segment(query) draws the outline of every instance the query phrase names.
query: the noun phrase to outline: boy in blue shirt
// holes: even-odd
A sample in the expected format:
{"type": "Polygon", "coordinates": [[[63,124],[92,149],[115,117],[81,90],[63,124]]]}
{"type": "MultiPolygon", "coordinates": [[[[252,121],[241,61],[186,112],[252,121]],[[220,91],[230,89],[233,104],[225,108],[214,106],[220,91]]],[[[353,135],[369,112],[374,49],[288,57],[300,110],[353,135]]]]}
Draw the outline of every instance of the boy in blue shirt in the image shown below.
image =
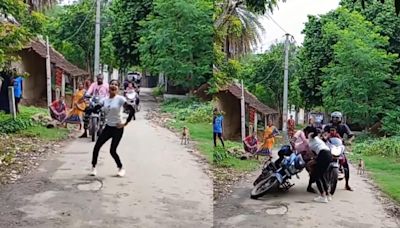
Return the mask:
{"type": "MultiPolygon", "coordinates": [[[[13,81],[14,89],[14,93],[15,101],[16,111],[19,115],[19,112],[20,114],[18,106],[22,98],[23,92],[23,77],[17,74],[13,81]]],[[[16,74],[16,70],[14,68],[14,74],[16,74]]]]}
{"type": "Polygon", "coordinates": [[[223,148],[224,147],[223,134],[223,119],[224,119],[222,115],[218,110],[219,109],[215,108],[213,114],[214,114],[213,121],[213,131],[214,147],[216,147],[216,141],[217,135],[220,140],[222,144],[223,148]]]}

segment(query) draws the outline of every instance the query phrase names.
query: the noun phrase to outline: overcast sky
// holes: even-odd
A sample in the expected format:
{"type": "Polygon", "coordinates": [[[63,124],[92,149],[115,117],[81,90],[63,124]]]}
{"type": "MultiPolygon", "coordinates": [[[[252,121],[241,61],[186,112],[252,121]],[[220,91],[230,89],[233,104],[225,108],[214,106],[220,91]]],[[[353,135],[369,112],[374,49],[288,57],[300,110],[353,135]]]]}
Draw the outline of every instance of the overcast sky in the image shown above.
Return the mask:
{"type": "MultiPolygon", "coordinates": [[[[279,4],[279,8],[274,10],[273,14],[271,16],[282,28],[292,35],[293,35],[298,45],[299,45],[303,42],[304,36],[300,33],[304,28],[304,23],[307,22],[307,15],[314,15],[323,14],[338,7],[339,3],[339,0],[288,0],[284,3],[280,2],[279,4]]],[[[273,23],[273,21],[267,18],[263,18],[261,21],[265,28],[266,32],[264,35],[262,50],[266,50],[275,40],[284,40],[285,32],[281,30],[278,26],[273,23]]]]}

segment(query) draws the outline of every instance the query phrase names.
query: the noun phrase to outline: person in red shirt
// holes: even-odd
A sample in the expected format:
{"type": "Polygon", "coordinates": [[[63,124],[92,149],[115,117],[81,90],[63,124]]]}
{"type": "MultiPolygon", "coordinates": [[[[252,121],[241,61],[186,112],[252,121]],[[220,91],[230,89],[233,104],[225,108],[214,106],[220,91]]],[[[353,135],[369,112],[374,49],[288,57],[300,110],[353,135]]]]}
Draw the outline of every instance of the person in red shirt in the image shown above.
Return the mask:
{"type": "Polygon", "coordinates": [[[245,138],[243,141],[244,145],[244,150],[249,153],[253,154],[257,152],[258,148],[258,141],[256,137],[257,135],[256,131],[253,131],[253,133],[245,138]]]}
{"type": "Polygon", "coordinates": [[[292,138],[294,136],[295,132],[295,120],[294,120],[292,115],[290,115],[290,119],[288,119],[287,124],[288,130],[288,134],[289,138],[292,138]]]}

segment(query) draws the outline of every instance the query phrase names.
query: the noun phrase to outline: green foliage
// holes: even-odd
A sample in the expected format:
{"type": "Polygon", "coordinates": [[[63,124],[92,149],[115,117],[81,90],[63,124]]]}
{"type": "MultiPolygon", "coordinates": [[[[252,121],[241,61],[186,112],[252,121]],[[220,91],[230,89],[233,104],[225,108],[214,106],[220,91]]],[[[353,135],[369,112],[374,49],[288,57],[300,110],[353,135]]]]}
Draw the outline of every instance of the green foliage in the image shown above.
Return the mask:
{"type": "Polygon", "coordinates": [[[388,137],[390,138],[385,138],[369,140],[365,141],[361,143],[356,143],[353,147],[352,151],[355,155],[374,156],[379,156],[386,157],[389,159],[393,158],[394,159],[398,159],[400,155],[400,137],[388,137]]]}
{"type": "Polygon", "coordinates": [[[308,20],[303,31],[304,36],[303,46],[300,50],[297,56],[299,62],[300,62],[298,70],[296,73],[298,76],[298,81],[301,97],[305,104],[305,108],[310,109],[317,106],[321,106],[323,104],[322,97],[322,91],[321,93],[323,78],[324,74],[321,69],[326,66],[332,61],[333,53],[333,49],[332,47],[336,41],[325,36],[322,29],[325,24],[331,21],[335,21],[337,17],[336,11],[332,11],[324,15],[318,16],[308,16],[308,20]]]}
{"type": "Polygon", "coordinates": [[[228,151],[225,149],[221,147],[217,147],[214,149],[213,156],[213,160],[214,164],[219,165],[225,160],[231,157],[228,151]]]}
{"type": "Polygon", "coordinates": [[[212,75],[213,52],[212,43],[213,36],[212,19],[212,2],[208,0],[154,0],[154,7],[152,12],[145,21],[139,23],[143,28],[141,35],[139,47],[141,62],[144,68],[148,69],[153,72],[164,72],[175,85],[179,85],[188,88],[194,88],[206,82],[212,75]]]}
{"type": "Polygon", "coordinates": [[[341,8],[337,10],[339,22],[332,21],[323,26],[324,35],[337,40],[337,44],[333,45],[334,55],[332,62],[326,68],[322,69],[326,75],[324,79],[322,91],[324,96],[324,106],[328,111],[341,110],[356,123],[360,123],[368,126],[374,123],[377,119],[379,114],[384,113],[393,106],[394,97],[386,81],[391,78],[391,68],[397,55],[389,54],[382,47],[388,46],[388,37],[382,37],[379,33],[379,28],[364,19],[363,16],[356,12],[349,12],[347,9],[341,8]],[[345,22],[346,26],[341,29],[340,22],[345,22]]]}
{"type": "Polygon", "coordinates": [[[95,25],[95,1],[91,0],[83,0],[74,4],[56,7],[55,9],[48,14],[49,21],[46,25],[45,33],[49,36],[50,41],[56,49],[62,53],[70,62],[84,69],[86,69],[90,72],[93,72],[94,59],[93,57],[94,51],[95,25]]]}
{"type": "Polygon", "coordinates": [[[382,126],[382,130],[386,133],[390,135],[400,135],[400,107],[395,108],[397,109],[391,110],[385,113],[387,115],[383,118],[382,122],[383,122],[382,126]]]}
{"type": "MultiPolygon", "coordinates": [[[[243,60],[242,63],[243,64],[242,69],[243,69],[240,73],[240,78],[243,78],[245,84],[249,90],[251,92],[262,102],[275,109],[281,111],[283,104],[283,83],[284,61],[284,43],[278,43],[271,46],[270,50],[263,54],[258,54],[243,60]]],[[[295,57],[296,49],[294,45],[290,47],[290,55],[289,66],[290,76],[294,71],[296,66],[294,61],[295,57]]]]}
{"type": "Polygon", "coordinates": [[[110,26],[108,30],[109,32],[106,41],[113,45],[108,45],[108,47],[112,49],[106,52],[115,56],[115,60],[118,65],[124,68],[134,65],[139,65],[139,51],[138,46],[140,37],[143,36],[140,33],[143,28],[139,22],[145,19],[151,11],[153,7],[153,0],[116,0],[111,3],[109,14],[110,13],[110,26]]]}
{"type": "Polygon", "coordinates": [[[0,69],[4,68],[6,63],[16,60],[16,57],[12,54],[20,50],[29,40],[33,36],[37,33],[41,31],[44,20],[44,16],[39,13],[34,11],[30,12],[27,5],[22,1],[18,0],[4,0],[0,2],[0,14],[7,16],[11,16],[15,18],[20,25],[15,24],[7,22],[0,22],[0,69]]]}
{"type": "Polygon", "coordinates": [[[15,133],[19,131],[24,130],[30,127],[34,124],[32,120],[19,118],[15,120],[11,119],[3,121],[0,122],[0,133],[10,134],[11,133],[15,133]]]}
{"type": "Polygon", "coordinates": [[[213,107],[210,102],[204,103],[194,99],[187,100],[183,100],[171,99],[163,103],[162,107],[162,111],[166,112],[173,113],[175,119],[181,121],[185,121],[189,123],[212,123],[212,117],[213,107]]]}
{"type": "Polygon", "coordinates": [[[153,96],[155,96],[155,97],[163,95],[165,91],[164,92],[165,88],[164,86],[159,86],[153,89],[153,96]]]}

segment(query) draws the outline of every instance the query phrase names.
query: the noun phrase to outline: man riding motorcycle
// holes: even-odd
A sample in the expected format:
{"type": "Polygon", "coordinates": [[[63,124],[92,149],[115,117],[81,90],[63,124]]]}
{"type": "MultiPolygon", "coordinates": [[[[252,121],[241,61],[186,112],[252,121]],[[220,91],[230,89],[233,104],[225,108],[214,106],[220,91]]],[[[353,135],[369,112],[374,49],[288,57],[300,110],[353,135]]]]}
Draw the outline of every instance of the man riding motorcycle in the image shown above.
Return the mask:
{"type": "MultiPolygon", "coordinates": [[[[332,128],[335,128],[337,133],[339,134],[342,139],[346,133],[348,140],[346,141],[350,144],[355,137],[348,126],[347,125],[342,123],[342,113],[337,111],[336,111],[332,113],[331,114],[331,123],[324,127],[324,132],[329,133],[332,128]]],[[[346,185],[346,190],[353,191],[349,184],[350,171],[349,170],[348,160],[346,158],[345,161],[343,165],[345,177],[346,185]]]]}
{"type": "MultiPolygon", "coordinates": [[[[109,87],[108,83],[103,82],[104,78],[105,77],[101,74],[96,75],[97,81],[92,83],[88,90],[86,91],[85,96],[86,97],[95,96],[99,96],[101,100],[102,100],[108,97],[109,93],[109,87]]],[[[83,119],[84,123],[84,132],[82,136],[79,137],[81,138],[85,138],[87,137],[87,133],[89,121],[89,118],[92,112],[92,110],[91,109],[87,107],[85,111],[85,114],[83,119]]]]}

